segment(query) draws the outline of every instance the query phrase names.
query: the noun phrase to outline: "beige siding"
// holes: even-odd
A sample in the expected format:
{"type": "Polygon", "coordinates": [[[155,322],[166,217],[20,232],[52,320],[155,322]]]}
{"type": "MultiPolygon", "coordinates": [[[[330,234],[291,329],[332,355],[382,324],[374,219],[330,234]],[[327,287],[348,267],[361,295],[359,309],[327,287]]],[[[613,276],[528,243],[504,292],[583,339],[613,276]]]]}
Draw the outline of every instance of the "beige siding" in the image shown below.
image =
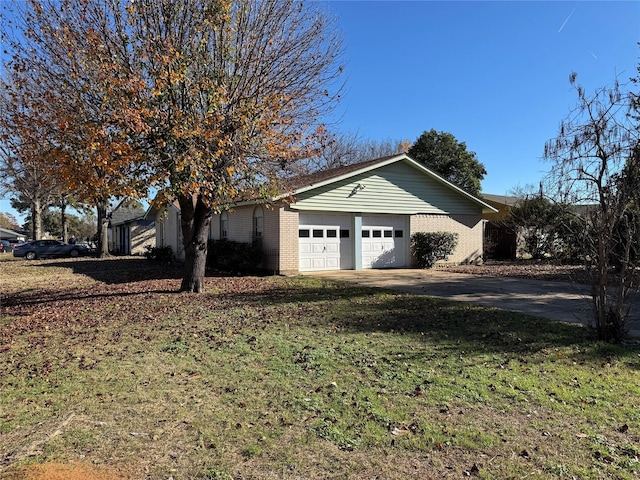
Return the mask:
{"type": "Polygon", "coordinates": [[[450,256],[447,263],[473,263],[482,258],[483,247],[482,243],[483,239],[483,223],[480,213],[476,215],[416,215],[411,217],[410,224],[410,230],[411,234],[418,232],[429,232],[444,231],[458,233],[458,243],[453,255],[450,256]]]}
{"type": "Polygon", "coordinates": [[[180,214],[177,208],[172,205],[168,205],[166,215],[160,213],[156,219],[156,247],[163,247],[170,246],[172,249],[177,260],[184,260],[184,248],[182,240],[180,221],[180,214]]]}
{"type": "Polygon", "coordinates": [[[137,224],[132,226],[131,227],[131,249],[130,253],[133,255],[144,255],[147,246],[154,248],[156,246],[155,239],[155,224],[147,225],[141,225],[137,224]]]}
{"type": "Polygon", "coordinates": [[[297,195],[293,209],[306,210],[392,214],[426,214],[465,213],[479,209],[477,204],[449,187],[404,162],[399,162],[348,179],[302,193],[297,195]]]}

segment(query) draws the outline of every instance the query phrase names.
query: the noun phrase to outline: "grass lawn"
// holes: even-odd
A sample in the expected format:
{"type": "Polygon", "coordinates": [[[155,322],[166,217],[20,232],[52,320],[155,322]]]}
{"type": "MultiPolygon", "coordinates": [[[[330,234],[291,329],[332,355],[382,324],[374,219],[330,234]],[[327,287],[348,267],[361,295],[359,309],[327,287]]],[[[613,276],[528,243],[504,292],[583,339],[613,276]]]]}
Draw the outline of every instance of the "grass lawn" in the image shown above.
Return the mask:
{"type": "Polygon", "coordinates": [[[529,478],[630,479],[640,477],[640,349],[631,347],[616,347],[596,342],[586,329],[513,313],[303,277],[209,277],[205,294],[177,294],[180,272],[155,266],[138,259],[26,261],[0,258],[0,478],[38,478],[35,465],[84,465],[107,479],[286,479],[529,478]]]}

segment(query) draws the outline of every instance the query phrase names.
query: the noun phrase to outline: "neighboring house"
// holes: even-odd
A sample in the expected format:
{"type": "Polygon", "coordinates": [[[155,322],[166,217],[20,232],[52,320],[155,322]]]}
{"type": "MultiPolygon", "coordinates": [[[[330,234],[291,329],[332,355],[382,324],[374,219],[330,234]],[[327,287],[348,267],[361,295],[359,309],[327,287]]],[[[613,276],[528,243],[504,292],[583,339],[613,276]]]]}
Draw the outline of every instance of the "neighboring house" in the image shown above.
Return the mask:
{"type": "MultiPolygon", "coordinates": [[[[409,267],[413,265],[410,250],[410,235],[419,231],[449,231],[459,234],[458,245],[449,259],[451,263],[470,263],[482,258],[483,236],[483,214],[498,211],[489,204],[457,187],[406,155],[401,154],[337,168],[291,179],[285,183],[286,193],[268,203],[251,201],[239,202],[229,211],[213,216],[210,229],[210,238],[260,243],[264,255],[263,268],[278,273],[323,270],[409,267]]],[[[163,219],[156,224],[156,246],[172,246],[177,258],[183,258],[179,208],[175,203],[168,206],[163,219]]]]}
{"type": "Polygon", "coordinates": [[[508,221],[510,217],[511,208],[515,206],[521,200],[519,197],[500,195],[486,194],[482,194],[482,199],[497,210],[497,212],[484,213],[482,218],[486,220],[484,236],[484,252],[486,257],[494,259],[515,259],[518,251],[518,232],[509,226],[508,221]]]}
{"type": "Polygon", "coordinates": [[[109,250],[111,253],[124,255],[143,255],[147,246],[154,247],[156,240],[155,223],[153,219],[146,218],[144,210],[140,204],[121,203],[114,211],[111,216],[109,226],[109,250]]]}
{"type": "Polygon", "coordinates": [[[146,218],[155,221],[155,247],[171,247],[172,250],[177,260],[184,260],[184,249],[182,233],[180,221],[181,216],[178,202],[173,202],[159,210],[152,206],[149,209],[146,214],[146,218]]]}
{"type": "Polygon", "coordinates": [[[13,230],[4,228],[0,228],[0,240],[6,240],[12,242],[23,242],[27,240],[27,235],[13,230]]]}

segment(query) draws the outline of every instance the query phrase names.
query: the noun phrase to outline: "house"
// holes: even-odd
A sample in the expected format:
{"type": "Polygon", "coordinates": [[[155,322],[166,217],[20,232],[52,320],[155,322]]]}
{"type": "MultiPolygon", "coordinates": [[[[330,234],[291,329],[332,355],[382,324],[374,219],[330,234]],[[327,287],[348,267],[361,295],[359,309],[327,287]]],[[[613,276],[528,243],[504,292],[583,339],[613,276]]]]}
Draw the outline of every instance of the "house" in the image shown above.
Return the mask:
{"type": "MultiPolygon", "coordinates": [[[[459,234],[458,244],[449,261],[453,263],[475,262],[483,256],[483,213],[498,212],[494,207],[454,185],[403,153],[294,178],[285,181],[285,193],[267,203],[254,201],[238,202],[232,209],[213,216],[209,238],[260,243],[264,254],[263,268],[278,273],[343,269],[406,268],[413,265],[410,250],[410,235],[419,231],[449,231],[459,234]]],[[[156,231],[156,246],[173,246],[177,259],[184,256],[180,231],[180,211],[175,203],[168,206],[163,221],[158,223],[156,231]]]]}
{"type": "Polygon", "coordinates": [[[13,243],[16,242],[23,242],[27,240],[27,235],[23,233],[17,232],[13,230],[4,228],[0,228],[0,240],[5,240],[9,241],[13,243]]]}
{"type": "Polygon", "coordinates": [[[111,215],[108,234],[109,250],[112,253],[124,255],[143,255],[147,246],[154,247],[156,242],[155,227],[155,221],[146,217],[144,208],[138,203],[124,201],[115,208],[111,215]]]}
{"type": "MultiPolygon", "coordinates": [[[[155,221],[155,247],[170,247],[174,255],[177,260],[184,260],[185,255],[183,241],[180,218],[180,208],[177,201],[164,206],[161,210],[152,205],[146,213],[145,218],[155,221]]],[[[210,227],[209,238],[214,238],[210,227]]]]}

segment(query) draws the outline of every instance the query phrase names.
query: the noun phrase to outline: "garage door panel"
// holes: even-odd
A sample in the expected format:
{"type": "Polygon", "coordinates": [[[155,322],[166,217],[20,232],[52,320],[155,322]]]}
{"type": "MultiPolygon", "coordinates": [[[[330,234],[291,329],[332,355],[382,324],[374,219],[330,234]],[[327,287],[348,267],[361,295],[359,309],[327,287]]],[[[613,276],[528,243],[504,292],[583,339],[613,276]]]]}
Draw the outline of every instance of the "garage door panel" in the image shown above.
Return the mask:
{"type": "Polygon", "coordinates": [[[311,267],[311,260],[307,258],[301,258],[299,262],[299,269],[302,270],[309,270],[311,267]]]}
{"type": "Polygon", "coordinates": [[[302,254],[307,254],[311,252],[311,245],[300,242],[299,251],[302,254]]]}
{"type": "Polygon", "coordinates": [[[347,215],[315,214],[304,213],[300,214],[299,239],[299,267],[300,271],[325,270],[337,270],[341,268],[351,268],[352,260],[350,238],[351,218],[347,215]]]}
{"type": "Polygon", "coordinates": [[[313,259],[313,268],[316,269],[324,269],[326,266],[326,262],[324,258],[317,258],[313,259]]]}
{"type": "Polygon", "coordinates": [[[372,215],[363,217],[362,238],[362,264],[363,268],[379,268],[402,267],[406,266],[405,253],[406,249],[404,235],[404,231],[406,227],[405,217],[390,215],[372,215]]]}

